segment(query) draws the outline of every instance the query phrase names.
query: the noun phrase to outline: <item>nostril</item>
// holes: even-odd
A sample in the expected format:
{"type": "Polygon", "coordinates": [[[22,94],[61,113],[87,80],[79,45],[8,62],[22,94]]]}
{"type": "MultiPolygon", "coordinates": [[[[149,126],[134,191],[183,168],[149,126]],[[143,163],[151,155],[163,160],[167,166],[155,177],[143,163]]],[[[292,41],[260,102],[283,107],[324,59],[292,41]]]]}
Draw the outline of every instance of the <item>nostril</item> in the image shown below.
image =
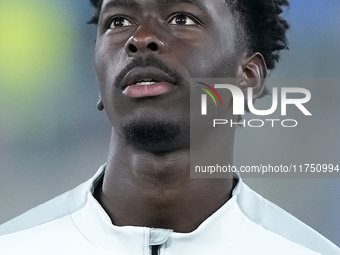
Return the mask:
{"type": "Polygon", "coordinates": [[[153,43],[149,43],[147,47],[152,51],[157,51],[158,49],[158,45],[156,43],[152,42],[153,43]]]}
{"type": "Polygon", "coordinates": [[[128,49],[129,47],[130,52],[135,53],[138,51],[137,47],[132,44],[129,44],[128,49]]]}

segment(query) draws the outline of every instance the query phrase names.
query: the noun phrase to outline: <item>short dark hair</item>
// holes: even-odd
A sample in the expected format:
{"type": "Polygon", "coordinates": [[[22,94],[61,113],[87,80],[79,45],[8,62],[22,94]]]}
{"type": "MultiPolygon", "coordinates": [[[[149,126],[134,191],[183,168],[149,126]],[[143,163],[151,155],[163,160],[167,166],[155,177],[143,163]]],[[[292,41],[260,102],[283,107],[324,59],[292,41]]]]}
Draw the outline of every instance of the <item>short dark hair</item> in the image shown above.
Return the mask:
{"type": "Polygon", "coordinates": [[[95,11],[92,16],[90,20],[89,19],[88,24],[96,24],[97,26],[99,19],[99,17],[100,13],[103,0],[89,0],[91,4],[95,10],[95,11]]]}
{"type": "MultiPolygon", "coordinates": [[[[252,51],[261,53],[263,56],[269,70],[274,69],[276,64],[280,58],[280,51],[284,49],[288,49],[288,41],[286,36],[286,32],[289,27],[288,22],[281,16],[284,6],[289,6],[289,2],[286,0],[225,0],[237,16],[242,25],[245,32],[246,47],[252,51]]],[[[92,17],[88,22],[90,24],[98,24],[102,4],[103,0],[90,0],[91,3],[95,10],[95,11],[92,17]]]]}
{"type": "Polygon", "coordinates": [[[289,2],[286,0],[225,0],[234,12],[239,20],[245,32],[246,47],[252,51],[261,53],[265,60],[268,69],[274,69],[276,64],[280,58],[280,51],[288,48],[288,41],[286,35],[286,33],[289,28],[288,22],[281,16],[284,6],[289,6],[289,2]]]}

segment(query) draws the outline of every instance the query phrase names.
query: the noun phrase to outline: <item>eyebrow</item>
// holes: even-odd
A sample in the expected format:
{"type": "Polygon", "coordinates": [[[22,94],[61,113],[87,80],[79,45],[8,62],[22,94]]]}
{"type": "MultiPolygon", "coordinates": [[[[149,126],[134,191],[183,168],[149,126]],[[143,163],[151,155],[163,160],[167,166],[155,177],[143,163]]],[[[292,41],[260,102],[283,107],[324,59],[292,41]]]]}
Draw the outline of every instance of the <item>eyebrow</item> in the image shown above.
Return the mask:
{"type": "MultiPolygon", "coordinates": [[[[104,8],[102,8],[102,13],[104,13],[108,11],[110,9],[114,7],[130,7],[139,6],[142,4],[138,3],[138,0],[112,0],[105,4],[104,8]]],[[[169,4],[186,3],[193,5],[194,5],[203,11],[207,11],[206,10],[197,0],[158,0],[161,2],[165,4],[169,4]]]]}

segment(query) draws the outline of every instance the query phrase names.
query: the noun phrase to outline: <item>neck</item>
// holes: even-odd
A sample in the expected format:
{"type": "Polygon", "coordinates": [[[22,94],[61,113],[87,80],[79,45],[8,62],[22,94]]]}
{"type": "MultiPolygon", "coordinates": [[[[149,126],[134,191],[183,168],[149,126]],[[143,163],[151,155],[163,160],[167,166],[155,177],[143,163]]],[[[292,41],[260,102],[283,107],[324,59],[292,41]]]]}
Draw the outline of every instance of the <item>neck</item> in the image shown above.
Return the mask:
{"type": "MultiPolygon", "coordinates": [[[[232,185],[232,174],[227,178],[220,179],[200,178],[190,178],[189,164],[190,152],[187,148],[170,152],[157,153],[144,151],[127,144],[119,138],[113,129],[110,151],[103,182],[95,191],[95,196],[106,211],[114,224],[118,226],[124,226],[128,225],[172,229],[177,232],[191,232],[219,208],[231,197],[232,185]]],[[[232,155],[227,155],[231,164],[232,155]]]]}

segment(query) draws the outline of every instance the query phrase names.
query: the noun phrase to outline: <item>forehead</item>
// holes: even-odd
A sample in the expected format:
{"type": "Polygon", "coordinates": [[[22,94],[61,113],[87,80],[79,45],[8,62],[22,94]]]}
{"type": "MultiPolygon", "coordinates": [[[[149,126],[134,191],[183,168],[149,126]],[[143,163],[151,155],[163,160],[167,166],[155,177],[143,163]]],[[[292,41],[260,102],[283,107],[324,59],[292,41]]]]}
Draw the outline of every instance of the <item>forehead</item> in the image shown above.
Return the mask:
{"type": "Polygon", "coordinates": [[[194,6],[199,8],[203,10],[207,10],[211,8],[211,7],[215,7],[220,8],[222,3],[225,7],[227,5],[225,1],[226,0],[103,0],[102,6],[101,7],[102,11],[111,7],[133,7],[131,6],[140,7],[160,5],[171,5],[186,4],[194,6]]]}

